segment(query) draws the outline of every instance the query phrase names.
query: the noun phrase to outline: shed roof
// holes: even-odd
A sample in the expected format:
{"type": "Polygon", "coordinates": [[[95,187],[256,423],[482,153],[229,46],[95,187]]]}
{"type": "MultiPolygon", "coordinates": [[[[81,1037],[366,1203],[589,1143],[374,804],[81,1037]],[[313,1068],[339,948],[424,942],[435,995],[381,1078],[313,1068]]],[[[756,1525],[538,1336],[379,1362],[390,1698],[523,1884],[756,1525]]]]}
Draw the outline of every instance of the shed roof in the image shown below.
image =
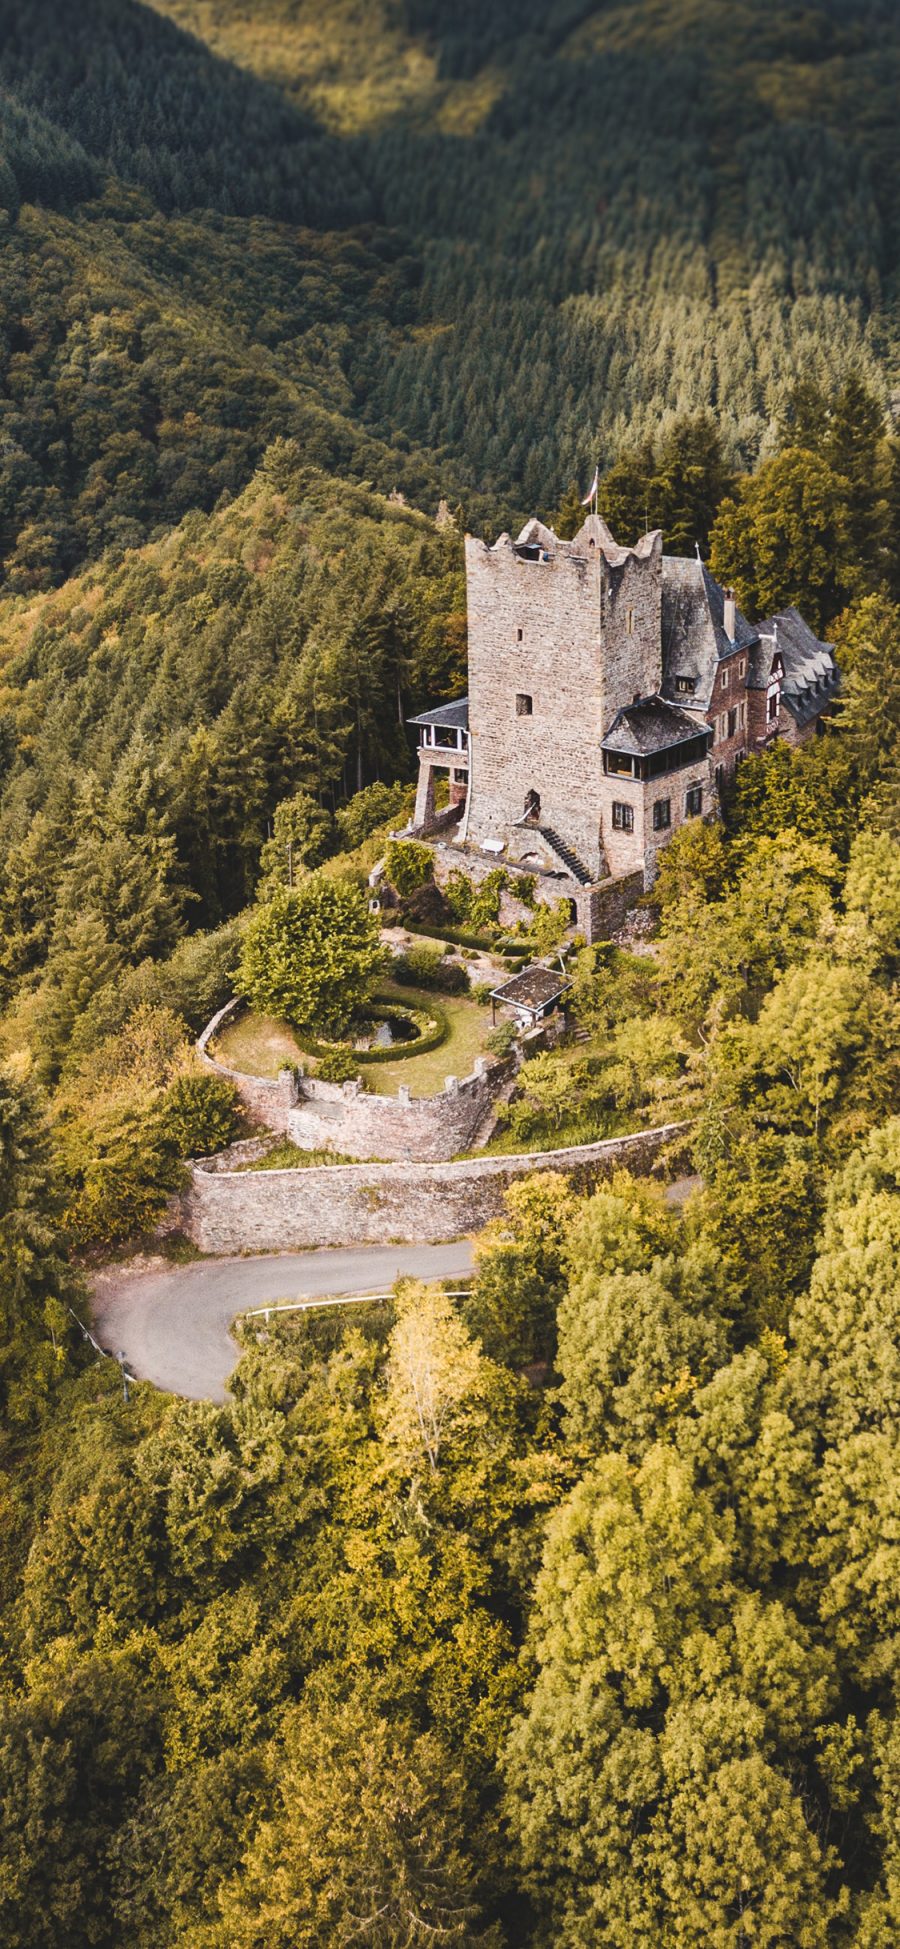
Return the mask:
{"type": "Polygon", "coordinates": [[[560,974],[539,964],[532,964],[492,992],[493,999],[533,1011],[540,1010],[569,990],[572,984],[560,974]]]}

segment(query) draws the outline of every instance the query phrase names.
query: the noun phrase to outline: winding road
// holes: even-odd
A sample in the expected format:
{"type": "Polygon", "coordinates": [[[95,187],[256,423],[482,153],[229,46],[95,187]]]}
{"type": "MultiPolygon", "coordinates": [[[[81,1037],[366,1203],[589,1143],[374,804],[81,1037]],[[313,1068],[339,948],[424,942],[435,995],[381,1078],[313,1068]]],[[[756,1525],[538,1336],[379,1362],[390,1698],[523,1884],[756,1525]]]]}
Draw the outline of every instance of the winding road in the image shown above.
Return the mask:
{"type": "Polygon", "coordinates": [[[160,1259],[110,1267],[97,1275],[92,1294],[94,1328],[102,1348],[116,1355],[122,1353],[130,1373],[184,1397],[222,1402],[239,1351],[229,1331],[236,1314],[277,1301],[387,1290],[400,1275],[442,1280],[467,1274],[473,1265],[471,1242],[463,1240],[439,1245],[347,1248],[204,1260],[176,1267],[160,1259]]]}

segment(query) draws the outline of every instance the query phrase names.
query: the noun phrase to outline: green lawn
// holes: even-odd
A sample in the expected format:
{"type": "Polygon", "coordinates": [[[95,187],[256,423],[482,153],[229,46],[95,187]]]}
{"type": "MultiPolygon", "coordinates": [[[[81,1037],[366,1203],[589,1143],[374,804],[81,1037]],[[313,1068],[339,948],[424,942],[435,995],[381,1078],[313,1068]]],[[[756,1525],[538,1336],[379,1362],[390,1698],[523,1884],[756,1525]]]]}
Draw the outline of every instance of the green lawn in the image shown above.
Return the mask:
{"type": "MultiPolygon", "coordinates": [[[[439,1046],[416,1056],[413,1052],[393,1062],[360,1064],[368,1088],[378,1094],[395,1095],[402,1084],[408,1084],[415,1096],[427,1096],[442,1090],[448,1074],[463,1078],[471,1074],[475,1057],[482,1053],[491,1027],[490,1011],[465,996],[449,997],[405,986],[386,985],[378,992],[399,1005],[429,1013],[437,1007],[449,1022],[449,1036],[439,1046]]],[[[290,1027],[284,1021],[247,1012],[225,1026],[208,1053],[223,1064],[252,1076],[274,1077],[282,1067],[299,1062],[312,1072],[316,1061],[305,1053],[290,1027]]]]}
{"type": "Polygon", "coordinates": [[[414,1096],[427,1096],[443,1090],[447,1075],[454,1075],[461,1079],[471,1074],[475,1058],[485,1052],[485,1040],[491,1029],[490,1009],[481,1006],[466,996],[451,997],[399,986],[384,988],[382,992],[393,1000],[423,1011],[437,1006],[449,1022],[449,1036],[439,1046],[418,1056],[412,1053],[394,1062],[364,1065],[364,1073],[369,1087],[379,1094],[395,1095],[402,1084],[408,1084],[414,1096]]]}
{"type": "Polygon", "coordinates": [[[287,1023],[270,1017],[256,1015],[248,1011],[229,1022],[215,1040],[209,1051],[212,1057],[226,1066],[252,1076],[273,1078],[284,1067],[304,1061],[303,1051],[287,1023]]]}

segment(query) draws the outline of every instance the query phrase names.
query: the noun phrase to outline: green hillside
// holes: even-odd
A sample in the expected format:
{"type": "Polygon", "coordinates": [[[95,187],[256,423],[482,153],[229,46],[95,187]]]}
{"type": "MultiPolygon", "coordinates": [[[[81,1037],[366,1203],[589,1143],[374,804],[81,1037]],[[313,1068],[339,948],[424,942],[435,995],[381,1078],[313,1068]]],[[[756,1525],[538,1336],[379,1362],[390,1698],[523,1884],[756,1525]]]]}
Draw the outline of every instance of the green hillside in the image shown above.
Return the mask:
{"type": "Polygon", "coordinates": [[[896,377],[900,196],[893,118],[900,70],[900,23],[892,6],[866,0],[731,5],[725,0],[637,0],[626,7],[563,1],[477,8],[416,0],[362,10],[345,3],[243,7],[219,0],[173,0],[166,10],[225,55],[280,83],[362,156],[384,220],[412,236],[424,264],[417,330],[384,350],[365,409],[376,426],[454,457],[483,488],[552,506],[569,477],[675,414],[714,406],[733,459],[752,462],[764,442],[785,383],[805,371],[828,383],[852,361],[888,386],[896,377]]]}
{"type": "Polygon", "coordinates": [[[108,545],[135,542],[244,485],[273,436],[298,436],[313,463],[435,508],[441,492],[463,501],[474,519],[504,521],[558,502],[570,482],[685,415],[711,408],[730,463],[750,466],[767,447],[785,390],[801,374],[829,387],[852,366],[887,400],[896,381],[900,192],[892,119],[900,73],[900,21],[887,3],[819,0],[801,8],[707,0],[639,0],[633,5],[494,5],[489,10],[390,0],[366,9],[344,0],[241,6],[226,0],[174,0],[153,10],[132,0],[89,0],[71,16],[50,0],[24,8],[0,4],[0,196],[7,222],[0,280],[0,557],[13,590],[48,586],[108,545]]]}

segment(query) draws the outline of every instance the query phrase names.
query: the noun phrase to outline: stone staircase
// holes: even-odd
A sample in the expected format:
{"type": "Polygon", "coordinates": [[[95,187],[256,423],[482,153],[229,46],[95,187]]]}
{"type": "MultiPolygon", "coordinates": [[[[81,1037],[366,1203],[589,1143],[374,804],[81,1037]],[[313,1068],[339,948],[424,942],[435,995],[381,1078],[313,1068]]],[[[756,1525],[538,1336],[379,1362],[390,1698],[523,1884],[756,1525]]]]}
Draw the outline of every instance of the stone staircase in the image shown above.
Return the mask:
{"type": "Polygon", "coordinates": [[[543,837],[574,879],[582,886],[591,885],[592,876],[578,855],[574,853],[553,829],[542,824],[539,829],[543,837]]]}

